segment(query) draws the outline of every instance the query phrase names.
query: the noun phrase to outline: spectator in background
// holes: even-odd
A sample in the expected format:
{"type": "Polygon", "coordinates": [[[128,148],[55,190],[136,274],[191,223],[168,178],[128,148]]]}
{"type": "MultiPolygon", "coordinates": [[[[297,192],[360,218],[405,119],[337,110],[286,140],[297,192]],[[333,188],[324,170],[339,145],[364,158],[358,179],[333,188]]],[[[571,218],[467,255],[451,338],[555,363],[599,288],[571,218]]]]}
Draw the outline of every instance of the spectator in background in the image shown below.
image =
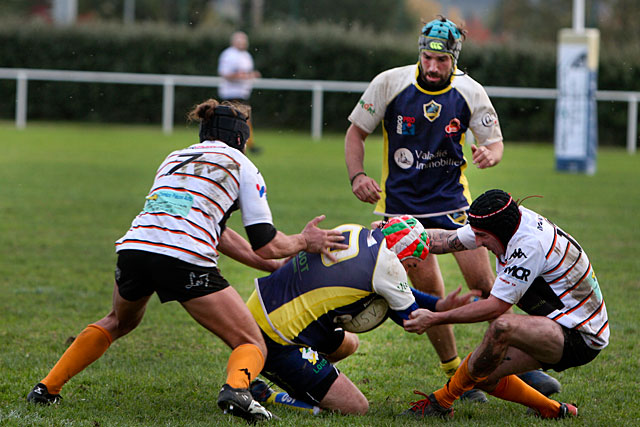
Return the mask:
{"type": "MultiPolygon", "coordinates": [[[[248,51],[249,42],[247,34],[241,31],[237,31],[232,34],[230,40],[230,46],[221,53],[218,63],[218,74],[224,78],[218,89],[220,100],[232,101],[241,103],[250,107],[250,98],[254,79],[262,77],[260,72],[254,69],[254,62],[252,56],[248,51]]],[[[249,124],[251,133],[246,145],[250,153],[259,153],[259,148],[254,145],[253,136],[253,130],[251,120],[251,111],[250,110],[249,124]]]]}

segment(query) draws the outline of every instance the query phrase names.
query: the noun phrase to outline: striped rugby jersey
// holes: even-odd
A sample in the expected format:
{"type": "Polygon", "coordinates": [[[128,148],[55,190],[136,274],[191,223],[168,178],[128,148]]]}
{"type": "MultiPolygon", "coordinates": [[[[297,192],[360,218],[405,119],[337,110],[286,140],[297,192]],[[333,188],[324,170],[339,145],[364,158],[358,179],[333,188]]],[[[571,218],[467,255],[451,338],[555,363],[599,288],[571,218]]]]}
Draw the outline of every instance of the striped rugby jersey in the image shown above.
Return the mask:
{"type": "Polygon", "coordinates": [[[220,141],[206,141],[172,152],[160,165],[142,211],[136,217],[127,233],[116,242],[116,250],[133,249],[167,255],[197,265],[209,267],[216,266],[218,256],[217,247],[223,224],[235,209],[240,209],[244,226],[262,223],[272,224],[272,217],[266,198],[266,187],[262,176],[256,167],[244,154],[220,141]]]}
{"type": "Polygon", "coordinates": [[[381,197],[376,206],[374,213],[382,215],[410,214],[416,217],[431,217],[453,213],[468,208],[471,201],[468,182],[464,174],[467,164],[463,151],[466,130],[471,129],[479,145],[487,145],[502,141],[502,136],[496,113],[484,88],[470,77],[455,70],[450,85],[443,90],[431,92],[424,89],[417,83],[420,68],[416,64],[384,71],[373,79],[348,118],[353,124],[370,134],[382,122],[384,144],[382,156],[381,197]]]}
{"type": "MultiPolygon", "coordinates": [[[[594,349],[601,349],[607,346],[610,334],[607,311],[597,278],[586,253],[576,241],[568,234],[544,217],[524,207],[520,207],[521,221],[515,233],[509,242],[504,255],[497,259],[496,265],[497,277],[490,294],[504,301],[516,305],[527,313],[534,315],[545,316],[568,328],[577,329],[582,335],[587,345],[594,349]]],[[[472,229],[468,225],[458,230],[458,235],[462,243],[469,248],[476,247],[472,229]]]]}

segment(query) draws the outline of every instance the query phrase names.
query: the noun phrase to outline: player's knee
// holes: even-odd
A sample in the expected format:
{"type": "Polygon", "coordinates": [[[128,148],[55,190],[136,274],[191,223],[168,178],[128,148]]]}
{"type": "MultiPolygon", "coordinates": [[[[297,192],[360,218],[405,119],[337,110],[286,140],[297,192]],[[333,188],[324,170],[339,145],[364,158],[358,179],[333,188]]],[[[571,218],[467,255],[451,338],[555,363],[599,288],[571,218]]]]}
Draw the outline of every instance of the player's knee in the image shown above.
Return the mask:
{"type": "Polygon", "coordinates": [[[127,334],[136,328],[140,324],[142,317],[133,317],[119,318],[113,310],[109,314],[99,321],[95,323],[109,332],[113,340],[121,337],[127,334]]]}
{"type": "Polygon", "coordinates": [[[513,330],[514,326],[511,320],[511,316],[507,315],[502,315],[497,318],[491,323],[488,331],[492,339],[496,341],[508,341],[509,337],[513,330]]]}
{"type": "Polygon", "coordinates": [[[360,415],[364,415],[368,412],[369,408],[369,403],[367,399],[363,396],[362,395],[361,403],[360,401],[358,405],[356,414],[360,415]]]}
{"type": "Polygon", "coordinates": [[[360,394],[357,398],[349,399],[348,406],[340,410],[341,413],[345,415],[364,415],[368,412],[369,408],[369,403],[364,395],[360,394]]]}

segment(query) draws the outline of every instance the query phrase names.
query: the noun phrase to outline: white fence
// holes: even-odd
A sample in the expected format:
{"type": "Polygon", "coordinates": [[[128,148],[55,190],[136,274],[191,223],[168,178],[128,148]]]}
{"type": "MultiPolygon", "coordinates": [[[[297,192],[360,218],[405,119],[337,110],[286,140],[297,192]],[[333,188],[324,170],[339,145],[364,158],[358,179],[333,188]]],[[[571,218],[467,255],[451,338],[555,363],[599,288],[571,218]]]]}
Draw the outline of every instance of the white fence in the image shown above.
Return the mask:
{"type": "MultiPolygon", "coordinates": [[[[27,116],[27,93],[29,80],[100,83],[158,85],[163,86],[163,102],[162,125],[164,133],[171,133],[173,128],[174,102],[174,86],[209,87],[218,87],[222,79],[218,77],[202,76],[100,72],[5,68],[0,68],[0,79],[13,79],[17,81],[15,122],[18,128],[26,128],[27,116]]],[[[322,135],[323,111],[323,97],[325,92],[361,93],[367,88],[368,82],[310,80],[284,79],[269,79],[261,78],[254,81],[254,89],[310,91],[312,95],[311,134],[314,139],[320,139],[322,135]]],[[[628,102],[627,129],[627,151],[631,154],[635,153],[637,148],[638,101],[640,100],[640,92],[616,91],[597,91],[596,97],[598,101],[628,102]]],[[[489,96],[497,98],[557,99],[557,89],[485,86],[489,96]]]]}

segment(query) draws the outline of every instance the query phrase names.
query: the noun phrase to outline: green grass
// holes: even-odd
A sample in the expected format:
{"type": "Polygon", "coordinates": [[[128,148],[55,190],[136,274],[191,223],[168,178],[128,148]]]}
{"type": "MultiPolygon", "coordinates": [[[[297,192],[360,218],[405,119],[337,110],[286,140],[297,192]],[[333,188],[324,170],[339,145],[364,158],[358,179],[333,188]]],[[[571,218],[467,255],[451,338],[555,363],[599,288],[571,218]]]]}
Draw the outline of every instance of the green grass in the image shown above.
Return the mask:
{"type": "MultiPolygon", "coordinates": [[[[101,359],[71,380],[63,390],[64,401],[56,407],[36,407],[23,400],[32,386],[44,377],[65,349],[67,340],[110,310],[115,256],[113,242],[123,234],[141,207],[157,166],[168,152],[195,142],[196,128],[179,130],[171,136],[164,136],[157,128],[80,125],[29,124],[28,130],[16,131],[11,122],[0,123],[0,406],[0,425],[19,426],[210,425],[230,423],[215,404],[219,386],[223,383],[229,350],[218,339],[196,324],[176,302],[161,306],[154,296],[141,325],[131,335],[115,342],[101,359]]],[[[574,235],[587,251],[597,273],[608,308],[611,327],[611,345],[588,366],[553,374],[564,384],[560,399],[579,403],[581,416],[561,424],[592,425],[639,425],[640,403],[638,392],[640,318],[636,305],[640,298],[639,226],[640,194],[640,158],[616,149],[600,149],[597,175],[591,176],[555,173],[552,147],[547,144],[507,144],[503,161],[498,167],[483,171],[468,167],[473,196],[489,188],[500,187],[520,198],[533,194],[545,197],[526,200],[525,205],[545,215],[574,235]]],[[[326,214],[325,228],[349,222],[368,224],[373,220],[372,207],[358,202],[350,191],[343,158],[343,136],[335,135],[313,143],[306,134],[257,131],[257,140],[265,152],[253,158],[265,177],[276,226],[286,233],[297,233],[313,215],[326,214]]],[[[360,351],[338,365],[363,391],[371,403],[370,413],[363,417],[345,417],[333,414],[312,417],[279,408],[273,409],[282,419],[274,425],[405,425],[394,417],[414,399],[413,388],[429,392],[445,383],[434,352],[426,337],[407,334],[390,322],[361,337],[360,351]]],[[[524,407],[492,398],[486,405],[456,404],[456,419],[448,425],[547,424],[526,416],[524,407]]],[[[223,258],[220,270],[245,298],[250,294],[257,272],[223,258]]],[[[480,342],[485,324],[455,326],[460,355],[465,355],[480,342]]],[[[379,177],[381,149],[379,136],[367,142],[366,171],[379,177]]],[[[441,256],[440,261],[448,290],[463,282],[451,256],[441,256]]],[[[238,214],[230,222],[241,232],[238,214]]]]}

